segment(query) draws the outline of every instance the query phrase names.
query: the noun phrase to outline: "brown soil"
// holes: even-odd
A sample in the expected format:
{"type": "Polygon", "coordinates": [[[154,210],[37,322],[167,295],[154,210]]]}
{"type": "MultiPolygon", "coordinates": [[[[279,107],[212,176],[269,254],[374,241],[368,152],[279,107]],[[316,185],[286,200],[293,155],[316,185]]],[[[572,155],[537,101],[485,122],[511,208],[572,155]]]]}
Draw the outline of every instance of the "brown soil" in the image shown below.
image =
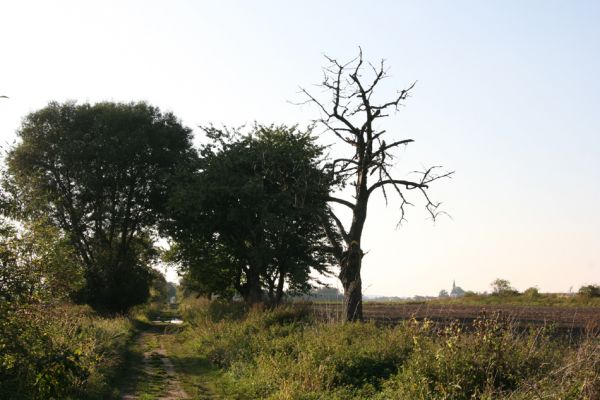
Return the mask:
{"type": "Polygon", "coordinates": [[[125,393],[121,398],[124,400],[145,399],[168,400],[191,399],[183,389],[176,372],[175,368],[166,351],[163,343],[165,336],[172,334],[171,326],[167,323],[162,323],[154,322],[150,325],[146,326],[144,330],[139,336],[135,347],[143,351],[143,358],[139,364],[133,366],[132,381],[128,383],[125,393]]]}
{"type": "MultiPolygon", "coordinates": [[[[592,307],[558,307],[536,306],[496,305],[461,305],[451,304],[445,305],[424,303],[420,304],[368,303],[364,304],[364,318],[379,323],[388,323],[392,324],[414,318],[418,320],[429,319],[435,322],[444,323],[457,320],[467,324],[482,316],[500,316],[520,326],[553,326],[562,330],[585,330],[592,331],[600,327],[600,309],[592,307]]],[[[324,320],[338,320],[341,315],[341,304],[313,304],[312,307],[317,317],[324,320]]]]}

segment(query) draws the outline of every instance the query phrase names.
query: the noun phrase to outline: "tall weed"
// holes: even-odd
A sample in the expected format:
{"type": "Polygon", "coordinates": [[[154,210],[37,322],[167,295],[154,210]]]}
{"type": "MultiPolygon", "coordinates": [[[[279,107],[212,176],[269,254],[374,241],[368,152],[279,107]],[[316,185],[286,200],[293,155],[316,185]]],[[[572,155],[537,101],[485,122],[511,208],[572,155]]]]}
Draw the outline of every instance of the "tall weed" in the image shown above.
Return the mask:
{"type": "Polygon", "coordinates": [[[543,331],[524,333],[516,329],[511,322],[496,316],[491,318],[481,317],[475,321],[470,331],[465,331],[457,322],[430,334],[423,334],[412,337],[415,345],[411,356],[394,377],[386,382],[381,398],[440,399],[457,400],[468,399],[495,398],[515,390],[524,382],[546,374],[552,365],[549,361],[556,359],[558,350],[543,331]]]}
{"type": "Polygon", "coordinates": [[[111,371],[118,363],[118,357],[122,352],[132,331],[131,325],[126,318],[100,318],[87,307],[67,305],[62,306],[30,305],[3,311],[3,318],[0,324],[0,399],[57,399],[108,398],[112,389],[107,381],[111,371]]]}
{"type": "Polygon", "coordinates": [[[575,399],[600,399],[599,357],[598,340],[591,338],[581,346],[571,345],[558,339],[547,329],[524,330],[498,315],[482,316],[466,328],[457,323],[446,326],[437,326],[429,321],[410,321],[394,326],[378,326],[372,323],[342,324],[324,324],[313,321],[307,308],[284,307],[272,310],[253,309],[242,315],[238,304],[204,303],[184,304],[186,314],[193,317],[195,322],[177,337],[188,349],[193,348],[198,357],[207,360],[222,372],[220,380],[215,386],[223,398],[256,399],[449,399],[522,399],[536,398],[538,391],[548,398],[575,399]]]}

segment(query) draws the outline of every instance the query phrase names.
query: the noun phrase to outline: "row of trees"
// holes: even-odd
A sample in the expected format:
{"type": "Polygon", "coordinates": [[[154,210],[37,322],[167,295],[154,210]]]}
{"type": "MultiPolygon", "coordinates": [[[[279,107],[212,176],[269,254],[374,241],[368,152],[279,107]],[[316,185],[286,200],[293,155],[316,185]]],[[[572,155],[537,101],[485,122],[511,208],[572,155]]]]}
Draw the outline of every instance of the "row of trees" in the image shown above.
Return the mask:
{"type": "Polygon", "coordinates": [[[312,129],[281,126],[256,126],[248,132],[210,127],[202,129],[207,139],[199,149],[193,148],[191,130],[183,126],[172,113],[165,113],[145,103],[52,104],[26,117],[18,133],[20,141],[8,153],[4,180],[3,207],[5,215],[22,223],[21,227],[39,224],[52,229],[69,250],[69,257],[80,267],[83,284],[71,290],[73,296],[103,310],[120,311],[146,300],[153,275],[150,266],[157,261],[156,240],[166,236],[172,244],[164,259],[178,263],[189,287],[202,294],[228,296],[238,293],[250,304],[269,298],[274,304],[282,300],[285,292],[308,292],[321,274],[331,274],[337,265],[344,292],[347,320],[362,319],[361,267],[363,254],[361,243],[370,197],[378,192],[399,196],[401,222],[408,202],[410,190],[422,194],[427,210],[434,219],[439,213],[439,203],[432,202],[427,191],[433,181],[451,175],[431,168],[416,175],[417,179],[398,179],[392,175],[393,149],[412,143],[412,139],[391,138],[377,123],[403,104],[414,84],[387,102],[374,103],[373,95],[386,74],[384,64],[365,66],[361,52],[355,60],[342,64],[331,58],[324,72],[323,88],[332,96],[328,103],[303,90],[308,102],[316,105],[322,115],[314,121],[340,142],[339,152],[346,150],[347,155],[332,160],[316,142],[312,129]],[[345,223],[339,215],[340,207],[349,210],[350,220],[345,223]]]}
{"type": "Polygon", "coordinates": [[[304,293],[311,289],[310,278],[311,272],[328,274],[332,260],[325,243],[326,236],[322,218],[327,213],[326,200],[330,185],[330,177],[318,167],[323,154],[323,148],[317,145],[310,131],[299,131],[293,127],[257,126],[248,134],[211,128],[204,130],[210,142],[200,148],[197,166],[181,179],[172,195],[169,215],[164,224],[165,232],[175,241],[168,255],[170,260],[176,261],[186,270],[186,282],[201,294],[231,295],[238,292],[249,304],[261,301],[264,290],[273,303],[281,302],[286,286],[288,291],[304,293]]]}

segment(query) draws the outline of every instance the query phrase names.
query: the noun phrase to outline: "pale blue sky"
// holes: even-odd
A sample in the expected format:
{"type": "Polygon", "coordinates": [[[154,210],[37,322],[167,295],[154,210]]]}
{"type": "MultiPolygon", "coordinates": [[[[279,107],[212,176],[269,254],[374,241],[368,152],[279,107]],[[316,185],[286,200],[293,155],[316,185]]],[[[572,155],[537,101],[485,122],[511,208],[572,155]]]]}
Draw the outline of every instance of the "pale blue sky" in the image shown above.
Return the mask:
{"type": "Polygon", "coordinates": [[[536,285],[543,291],[566,291],[586,283],[600,282],[600,121],[600,1],[380,1],[376,3],[349,1],[213,1],[7,1],[0,3],[0,93],[12,98],[0,101],[0,138],[10,143],[22,117],[53,100],[145,100],[175,113],[190,127],[208,123],[307,123],[318,114],[314,108],[291,105],[288,101],[299,100],[298,85],[309,87],[321,79],[322,53],[344,60],[354,57],[360,44],[369,60],[387,59],[391,77],[383,88],[383,95],[418,81],[411,98],[397,115],[384,122],[391,136],[416,140],[401,154],[398,174],[437,163],[457,171],[455,178],[431,189],[435,198],[443,201],[454,220],[442,219],[434,226],[418,205],[409,211],[407,223],[396,231],[397,204],[386,208],[377,199],[371,207],[363,244],[370,253],[364,258],[363,279],[367,294],[402,295],[435,294],[455,281],[464,288],[483,292],[496,277],[508,279],[520,290],[536,285]]]}

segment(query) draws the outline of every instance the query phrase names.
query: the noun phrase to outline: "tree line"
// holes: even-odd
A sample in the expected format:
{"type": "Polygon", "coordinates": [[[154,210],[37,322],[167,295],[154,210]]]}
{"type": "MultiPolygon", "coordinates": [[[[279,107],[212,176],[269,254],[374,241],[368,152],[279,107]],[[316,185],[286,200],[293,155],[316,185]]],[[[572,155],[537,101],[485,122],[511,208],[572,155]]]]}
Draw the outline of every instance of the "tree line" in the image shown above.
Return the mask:
{"type": "Polygon", "coordinates": [[[161,260],[178,264],[186,286],[200,295],[240,296],[249,304],[266,301],[276,305],[289,293],[306,293],[319,283],[319,277],[337,273],[343,287],[347,321],[362,319],[361,265],[364,254],[361,243],[370,197],[376,193],[398,196],[402,221],[412,193],[419,194],[433,219],[440,213],[439,205],[429,197],[430,183],[452,175],[432,167],[414,175],[415,179],[394,176],[394,150],[413,142],[387,133],[378,123],[405,102],[414,84],[387,102],[375,102],[373,96],[387,72],[383,62],[376,66],[363,61],[362,51],[356,59],[344,64],[328,57],[321,86],[331,97],[327,102],[303,89],[306,102],[315,105],[320,115],[309,128],[258,124],[249,129],[202,127],[203,144],[195,148],[192,133],[173,113],[166,113],[146,103],[53,103],[26,116],[18,132],[18,142],[7,151],[3,176],[2,207],[5,231],[36,239],[41,247],[33,252],[44,267],[22,266],[5,258],[0,279],[0,294],[4,299],[29,288],[13,289],[14,282],[29,282],[24,277],[34,270],[40,275],[30,279],[32,286],[57,282],[56,293],[110,312],[121,312],[148,299],[150,287],[157,277],[152,266],[161,260]],[[324,128],[336,141],[336,151],[348,154],[336,159],[330,157],[328,148],[318,144],[316,130],[324,128]],[[160,252],[155,243],[162,237],[170,242],[169,250],[160,252]],[[351,219],[344,222],[339,210],[348,209],[351,219]]]}

